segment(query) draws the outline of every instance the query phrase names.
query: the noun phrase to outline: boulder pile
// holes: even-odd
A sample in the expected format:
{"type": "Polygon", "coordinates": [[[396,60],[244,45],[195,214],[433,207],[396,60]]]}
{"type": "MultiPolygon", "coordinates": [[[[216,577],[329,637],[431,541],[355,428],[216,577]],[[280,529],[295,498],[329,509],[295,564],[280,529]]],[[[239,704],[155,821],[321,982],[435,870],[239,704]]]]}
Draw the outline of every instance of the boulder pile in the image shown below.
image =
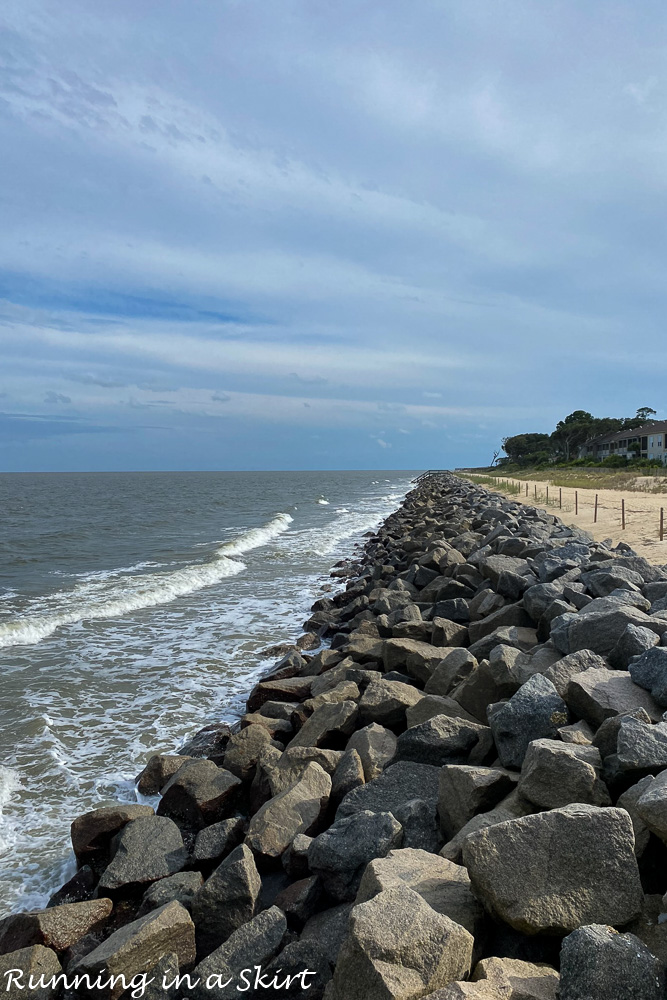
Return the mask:
{"type": "MultiPolygon", "coordinates": [[[[0,975],[16,968],[154,979],[142,996],[216,998],[249,995],[324,1000],[665,1000],[667,952],[667,678],[667,567],[652,565],[621,543],[599,542],[548,513],[502,497],[448,473],[423,480],[355,555],[332,573],[345,587],[315,602],[302,640],[252,690],[239,726],[208,725],[175,755],[156,754],[138,778],[139,791],[159,796],[157,807],[122,804],[96,810],[74,820],[71,838],[80,869],[42,911],[11,916],[0,923],[0,975]]],[[[31,993],[14,986],[7,995],[56,1000],[60,986],[31,993]]],[[[124,982],[112,982],[88,996],[123,997],[124,982]]]]}

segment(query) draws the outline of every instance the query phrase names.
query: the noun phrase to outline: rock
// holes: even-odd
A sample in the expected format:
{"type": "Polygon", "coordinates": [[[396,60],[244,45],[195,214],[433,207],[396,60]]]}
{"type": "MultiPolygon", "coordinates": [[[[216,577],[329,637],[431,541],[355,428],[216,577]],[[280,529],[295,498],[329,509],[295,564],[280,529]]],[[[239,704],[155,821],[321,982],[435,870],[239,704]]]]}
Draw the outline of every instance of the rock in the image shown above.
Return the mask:
{"type": "Polygon", "coordinates": [[[625,926],[624,931],[633,934],[643,942],[649,950],[661,963],[664,967],[667,963],[667,925],[664,920],[665,901],[659,894],[645,895],[641,914],[638,918],[625,926]]]}
{"type": "Polygon", "coordinates": [[[448,716],[452,718],[465,720],[478,725],[480,720],[472,715],[457,701],[449,697],[437,695],[425,695],[406,711],[406,718],[407,728],[411,728],[440,715],[448,716]]]}
{"type": "MultiPolygon", "coordinates": [[[[263,726],[251,725],[232,735],[228,743],[223,760],[224,769],[243,781],[251,782],[254,777],[258,760],[268,745],[283,749],[278,743],[272,741],[268,731],[263,726]]],[[[215,818],[224,818],[220,816],[215,818]]]]}
{"type": "Polygon", "coordinates": [[[357,903],[365,902],[384,891],[405,885],[417,892],[436,912],[445,915],[467,929],[473,936],[480,935],[484,918],[483,908],[473,895],[466,869],[424,850],[401,849],[390,851],[386,857],[372,860],[365,869],[356,898],[357,903]]]}
{"type": "Polygon", "coordinates": [[[141,794],[149,796],[159,794],[167,782],[180,768],[184,764],[193,758],[181,755],[158,754],[151,757],[142,771],[137,778],[137,789],[141,794]]]}
{"type": "Polygon", "coordinates": [[[312,841],[308,851],[308,865],[311,872],[320,876],[322,884],[329,895],[339,903],[354,900],[366,864],[374,858],[383,857],[391,850],[401,845],[402,837],[402,827],[390,813],[362,811],[351,816],[337,820],[330,828],[312,841]]]}
{"type": "Polygon", "coordinates": [[[239,816],[235,816],[210,825],[197,834],[192,856],[193,864],[198,865],[204,865],[213,862],[217,863],[242,842],[245,831],[245,824],[243,818],[239,816]]]}
{"type": "Polygon", "coordinates": [[[436,647],[462,647],[468,644],[468,628],[464,625],[439,617],[435,617],[432,621],[432,644],[436,647]]]}
{"type": "Polygon", "coordinates": [[[186,864],[188,857],[179,828],[172,820],[164,816],[145,816],[131,821],[125,825],[117,836],[115,851],[112,859],[100,878],[98,890],[102,895],[117,894],[119,890],[127,892],[180,871],[186,864]]]}
{"type": "Polygon", "coordinates": [[[474,816],[481,812],[486,812],[496,806],[515,787],[516,777],[503,769],[477,766],[454,765],[444,765],[440,772],[438,809],[441,831],[448,841],[474,816]]]}
{"type": "Polygon", "coordinates": [[[560,697],[553,684],[541,675],[536,674],[526,682],[508,702],[491,705],[487,711],[490,727],[500,759],[504,767],[521,768],[529,744],[535,739],[555,737],[559,727],[568,723],[568,714],[566,705],[560,697]]]}
{"type": "Polygon", "coordinates": [[[42,910],[10,915],[0,921],[0,954],[28,949],[35,945],[40,945],[58,952],[62,952],[71,947],[86,934],[99,930],[104,924],[111,913],[113,904],[107,897],[93,900],[62,905],[42,910]]]}
{"type": "Polygon", "coordinates": [[[401,761],[389,766],[375,779],[352,791],[345,796],[337,811],[337,818],[352,815],[357,812],[365,810],[376,812],[390,812],[395,815],[405,803],[414,797],[415,791],[431,805],[435,817],[438,795],[438,780],[439,768],[432,765],[401,761]]]}
{"type": "Polygon", "coordinates": [[[500,644],[505,644],[526,652],[533,648],[538,643],[537,632],[530,628],[510,626],[505,626],[496,629],[470,646],[468,651],[478,660],[487,659],[494,647],[500,644]]]}
{"type": "Polygon", "coordinates": [[[303,702],[303,709],[309,713],[313,712],[325,704],[346,701],[359,701],[361,694],[358,684],[351,680],[344,680],[332,688],[315,696],[310,698],[303,702]]]}
{"type": "Polygon", "coordinates": [[[300,880],[308,877],[309,873],[307,856],[309,848],[313,838],[299,833],[281,856],[281,863],[286,874],[294,879],[300,880]]]}
{"type": "Polygon", "coordinates": [[[604,656],[610,654],[629,624],[650,629],[661,635],[667,628],[667,621],[662,623],[628,604],[622,604],[612,597],[608,597],[594,600],[577,614],[566,614],[552,621],[552,639],[559,650],[566,654],[581,649],[589,649],[604,656]]]}
{"type": "Polygon", "coordinates": [[[293,786],[296,782],[302,778],[310,763],[316,763],[328,774],[332,777],[342,758],[342,751],[326,750],[316,747],[296,746],[288,749],[278,758],[274,766],[269,768],[268,779],[271,795],[277,795],[293,786]]]}
{"type": "Polygon", "coordinates": [[[350,738],[347,744],[347,749],[355,749],[358,753],[362,762],[365,781],[369,782],[379,775],[388,761],[392,758],[395,752],[397,739],[391,731],[376,723],[372,723],[362,729],[356,731],[350,738]]]}
{"type": "Polygon", "coordinates": [[[609,717],[634,711],[643,708],[653,720],[658,721],[661,716],[660,709],[648,693],[633,683],[631,676],[628,672],[601,668],[593,668],[578,674],[569,682],[565,698],[566,703],[573,713],[588,722],[595,730],[609,717]]]}
{"type": "Polygon", "coordinates": [[[438,663],[425,685],[424,693],[445,696],[464,680],[477,665],[477,661],[467,649],[457,648],[446,652],[444,658],[438,663]]]}
{"type": "Polygon", "coordinates": [[[422,683],[426,683],[436,667],[442,660],[446,650],[444,647],[436,647],[426,643],[405,639],[389,639],[384,643],[383,656],[384,667],[386,672],[393,670],[401,670],[422,683]]]}
{"type": "Polygon", "coordinates": [[[322,894],[322,886],[318,876],[310,876],[293,883],[276,896],[275,904],[285,913],[289,926],[301,928],[309,918],[313,916],[317,910],[322,894]]]}
{"type": "Polygon", "coordinates": [[[652,774],[657,774],[667,767],[667,723],[648,724],[627,714],[621,718],[616,740],[617,752],[605,759],[605,774],[609,776],[607,780],[622,777],[626,784],[652,774]]]}
{"type": "Polygon", "coordinates": [[[633,919],[641,910],[642,892],[634,849],[634,836],[630,818],[624,810],[573,804],[547,812],[499,823],[469,835],[463,844],[463,860],[471,878],[473,889],[488,911],[524,934],[563,934],[592,921],[621,925],[633,919]]]}
{"type": "Polygon", "coordinates": [[[346,701],[336,703],[324,704],[313,713],[306,721],[300,730],[288,745],[288,749],[297,746],[312,746],[336,749],[345,742],[355,729],[359,713],[359,709],[355,701],[346,701]]]}
{"type": "Polygon", "coordinates": [[[331,778],[317,763],[311,762],[300,779],[293,785],[264,804],[250,821],[245,841],[256,854],[269,858],[279,858],[297,834],[310,834],[316,829],[328,804],[332,783],[331,778]]]}
{"type": "Polygon", "coordinates": [[[11,1000],[55,1000],[60,991],[54,986],[45,985],[44,988],[29,989],[29,980],[32,975],[37,982],[43,976],[47,982],[62,972],[61,966],[56,955],[52,950],[40,945],[36,945],[0,956],[0,981],[2,985],[3,996],[11,1000]],[[14,970],[18,970],[23,975],[19,977],[14,970]],[[13,977],[8,974],[14,972],[13,977]]]}
{"type": "Polygon", "coordinates": [[[244,715],[239,722],[242,730],[251,726],[260,726],[266,731],[270,739],[277,742],[284,743],[294,734],[294,728],[291,722],[283,719],[265,716],[258,712],[244,715]]]}
{"type": "Polygon", "coordinates": [[[550,965],[523,961],[518,959],[493,957],[484,959],[478,963],[473,972],[472,981],[482,988],[494,989],[495,993],[485,995],[496,997],[500,1000],[509,996],[510,1000],[557,1000],[560,976],[550,965]]]}
{"type": "Polygon", "coordinates": [[[309,946],[319,943],[324,947],[327,958],[332,967],[336,964],[341,945],[347,936],[350,916],[353,907],[353,903],[345,903],[330,908],[312,917],[304,926],[301,936],[301,941],[309,946]]]}
{"type": "Polygon", "coordinates": [[[630,815],[633,827],[635,840],[635,854],[639,859],[649,845],[650,831],[640,814],[637,807],[638,801],[655,779],[651,776],[647,776],[633,785],[620,795],[617,801],[617,806],[626,810],[630,815]]]}
{"type": "Polygon", "coordinates": [[[331,979],[332,973],[325,948],[324,942],[314,942],[292,941],[282,951],[268,966],[263,974],[264,982],[271,982],[274,977],[277,984],[275,989],[284,1000],[322,1000],[325,988],[331,979]]]}
{"type": "Polygon", "coordinates": [[[606,669],[607,663],[604,658],[589,650],[583,649],[563,657],[544,671],[544,676],[553,683],[561,698],[565,698],[570,680],[579,674],[591,668],[606,669]]]}
{"type": "Polygon", "coordinates": [[[108,859],[111,840],[126,823],[137,818],[155,815],[151,806],[132,804],[119,804],[93,810],[76,818],[71,825],[71,837],[73,849],[79,863],[84,864],[88,863],[94,870],[98,870],[105,865],[108,859]]]}
{"type": "Polygon", "coordinates": [[[598,749],[592,746],[567,745],[555,740],[539,739],[530,743],[523,762],[518,788],[521,795],[540,808],[551,809],[574,803],[586,803],[598,806],[612,805],[608,790],[601,777],[602,760],[598,749]]]}
{"type": "Polygon", "coordinates": [[[123,992],[123,983],[115,978],[112,985],[109,977],[125,976],[126,981],[153,968],[165,953],[172,952],[177,956],[180,968],[186,968],[192,965],[195,957],[194,925],[186,909],[177,902],[172,902],[120,928],[78,962],[74,968],[67,970],[69,974],[89,974],[91,981],[99,975],[109,984],[104,988],[83,991],[78,995],[93,998],[105,997],[109,1000],[116,1000],[123,992]]]}
{"type": "Polygon", "coordinates": [[[190,739],[185,742],[177,751],[177,755],[199,758],[207,758],[214,759],[216,763],[221,759],[228,741],[232,733],[231,727],[227,724],[221,723],[214,723],[202,728],[190,739]]]}
{"type": "Polygon", "coordinates": [[[310,696],[313,677],[305,677],[295,676],[288,678],[276,680],[276,679],[260,681],[253,689],[247,701],[247,712],[259,711],[266,701],[292,701],[301,702],[310,696]]]}
{"type": "Polygon", "coordinates": [[[551,583],[538,583],[527,589],[522,596],[523,607],[534,623],[538,623],[543,616],[549,606],[556,600],[563,596],[563,586],[553,582],[551,583]]]}
{"type": "Polygon", "coordinates": [[[363,764],[359,755],[355,749],[351,748],[344,752],[332,779],[331,794],[331,799],[334,807],[337,807],[348,792],[365,783],[363,764]]]}
{"type": "Polygon", "coordinates": [[[569,744],[584,746],[592,745],[595,734],[593,730],[587,723],[583,721],[559,728],[558,733],[562,742],[569,744]]]}
{"type": "Polygon", "coordinates": [[[626,670],[634,657],[639,656],[657,645],[660,640],[658,635],[654,631],[629,623],[609,655],[609,663],[613,668],[626,670]]]}
{"type": "Polygon", "coordinates": [[[236,848],[222,862],[192,899],[191,911],[197,930],[197,952],[201,955],[207,955],[220,945],[236,930],[253,917],[261,886],[261,882],[252,853],[244,843],[236,848]]]}
{"type": "Polygon", "coordinates": [[[523,683],[519,676],[518,661],[523,654],[515,648],[500,644],[491,651],[489,660],[482,660],[474,670],[451,692],[451,696],[479,722],[487,724],[488,720],[487,713],[488,706],[505,698],[510,698],[516,693],[523,683]]]}
{"type": "Polygon", "coordinates": [[[667,771],[663,771],[655,778],[646,778],[644,788],[635,805],[636,812],[648,829],[661,839],[663,843],[667,843],[667,771]]]}
{"type": "Polygon", "coordinates": [[[407,848],[422,849],[435,854],[443,843],[432,802],[419,798],[412,798],[395,808],[393,815],[403,828],[403,836],[402,847],[407,848]]]}
{"type": "Polygon", "coordinates": [[[667,707],[667,647],[661,646],[645,650],[629,667],[629,672],[635,684],[651,692],[653,699],[663,708],[667,707]]]}
{"type": "Polygon", "coordinates": [[[329,1000],[367,1000],[390,997],[400,1000],[422,996],[468,974],[472,957],[473,938],[465,929],[447,917],[437,913],[415,892],[406,885],[382,892],[368,901],[355,906],[350,917],[349,934],[340,951],[329,1000]]]}
{"type": "Polygon", "coordinates": [[[475,723],[440,715],[407,730],[399,736],[394,761],[411,761],[417,763],[436,765],[464,763],[484,763],[493,751],[493,742],[489,728],[475,723]]]}
{"type": "Polygon", "coordinates": [[[644,709],[639,709],[632,712],[611,716],[602,723],[595,733],[592,741],[593,745],[599,749],[602,758],[607,757],[617,751],[618,734],[624,719],[631,717],[649,725],[652,721],[644,709]]]}
{"type": "Polygon", "coordinates": [[[97,877],[90,866],[84,865],[65,883],[49,899],[47,907],[59,906],[68,903],[81,902],[91,899],[97,884],[97,877]]]}
{"type": "Polygon", "coordinates": [[[469,627],[470,644],[475,644],[486,636],[491,634],[501,627],[510,627],[531,628],[532,620],[520,603],[505,605],[485,618],[473,622],[469,627]]]}
{"type": "MultiPolygon", "coordinates": [[[[288,722],[292,719],[293,711],[297,708],[299,703],[295,702],[267,701],[262,706],[261,714],[266,718],[277,719],[281,719],[288,722]]],[[[336,663],[341,658],[336,655],[336,663]]]]}
{"type": "Polygon", "coordinates": [[[162,796],[157,811],[159,816],[166,816],[191,828],[197,830],[229,816],[235,806],[241,784],[239,777],[207,760],[194,760],[182,766],[164,787],[162,796]]]}
{"type": "Polygon", "coordinates": [[[193,896],[201,887],[203,883],[203,878],[200,872],[188,871],[178,873],[150,885],[144,894],[140,908],[137,912],[137,916],[141,916],[166,904],[175,900],[188,909],[193,896]]]}
{"type": "Polygon", "coordinates": [[[385,726],[398,726],[405,725],[406,717],[406,710],[415,705],[423,698],[423,693],[410,685],[395,681],[380,680],[370,683],[359,703],[360,720],[362,724],[376,723],[385,726]]]}
{"type": "Polygon", "coordinates": [[[194,970],[193,979],[199,981],[198,985],[187,993],[190,1000],[209,1000],[213,994],[217,1000],[231,1000],[239,995],[238,987],[247,989],[248,980],[239,975],[244,970],[250,970],[250,983],[254,982],[255,967],[265,968],[282,946],[287,930],[286,917],[276,906],[272,906],[250,919],[234,931],[225,942],[198,964],[194,970]]]}
{"type": "Polygon", "coordinates": [[[663,1000],[665,993],[665,976],[663,966],[641,941],[632,934],[618,934],[613,928],[599,924],[580,927],[567,936],[563,942],[561,954],[561,973],[560,1000],[663,1000]]]}

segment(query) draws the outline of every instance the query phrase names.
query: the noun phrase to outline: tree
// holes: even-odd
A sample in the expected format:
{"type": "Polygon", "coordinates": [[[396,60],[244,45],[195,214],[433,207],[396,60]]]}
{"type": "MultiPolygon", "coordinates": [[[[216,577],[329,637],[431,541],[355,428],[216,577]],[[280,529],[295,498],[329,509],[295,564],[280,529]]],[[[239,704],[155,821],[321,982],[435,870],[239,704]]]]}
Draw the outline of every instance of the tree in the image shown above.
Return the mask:
{"type": "Polygon", "coordinates": [[[596,425],[598,421],[588,411],[576,410],[557,424],[556,429],[551,436],[552,445],[561,453],[566,461],[570,460],[571,455],[576,448],[598,433],[596,425]]]}
{"type": "Polygon", "coordinates": [[[650,419],[652,415],[656,415],[657,411],[650,407],[642,407],[637,409],[636,418],[640,427],[642,424],[654,422],[650,419]]]}
{"type": "Polygon", "coordinates": [[[527,433],[504,438],[501,445],[511,461],[519,465],[530,465],[544,460],[546,452],[548,458],[550,435],[542,433],[527,433]]]}

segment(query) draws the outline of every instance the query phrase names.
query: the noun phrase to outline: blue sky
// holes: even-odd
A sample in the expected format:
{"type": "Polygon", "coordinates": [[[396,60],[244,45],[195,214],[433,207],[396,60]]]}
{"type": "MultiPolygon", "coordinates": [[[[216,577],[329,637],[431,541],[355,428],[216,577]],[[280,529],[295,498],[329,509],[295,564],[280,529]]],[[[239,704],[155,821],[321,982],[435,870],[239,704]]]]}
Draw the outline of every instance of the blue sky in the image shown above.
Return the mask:
{"type": "Polygon", "coordinates": [[[663,3],[510,0],[107,0],[3,0],[0,36],[0,470],[336,468],[420,468],[487,463],[503,435],[551,428],[575,407],[601,415],[627,415],[648,404],[664,419],[666,362],[667,12],[663,3]]]}

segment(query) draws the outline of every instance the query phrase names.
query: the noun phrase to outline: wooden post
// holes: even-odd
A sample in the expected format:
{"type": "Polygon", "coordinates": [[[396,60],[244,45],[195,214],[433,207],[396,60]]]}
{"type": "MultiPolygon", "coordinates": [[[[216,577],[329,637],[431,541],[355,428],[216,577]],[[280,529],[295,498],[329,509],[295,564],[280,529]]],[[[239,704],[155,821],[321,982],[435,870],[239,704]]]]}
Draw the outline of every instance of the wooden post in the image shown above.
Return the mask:
{"type": "Polygon", "coordinates": [[[528,496],[528,492],[529,488],[528,483],[526,483],[526,496],[528,496]]]}
{"type": "Polygon", "coordinates": [[[598,495],[596,492],[595,496],[594,515],[594,523],[598,522],[597,521],[598,503],[598,495]]]}
{"type": "Polygon", "coordinates": [[[624,531],[626,526],[625,515],[625,502],[623,498],[621,502],[622,504],[622,528],[624,531]]]}
{"type": "Polygon", "coordinates": [[[546,503],[548,506],[549,500],[549,488],[547,484],[546,489],[546,503]]]}
{"type": "Polygon", "coordinates": [[[535,483],[534,488],[534,498],[537,499],[537,486],[535,483]]]}
{"type": "Polygon", "coordinates": [[[559,491],[559,506],[562,510],[562,488],[560,488],[559,491]]]}
{"type": "Polygon", "coordinates": [[[575,490],[575,515],[578,515],[578,491],[575,490]]]}
{"type": "Polygon", "coordinates": [[[663,541],[664,535],[664,508],[660,507],[660,531],[659,535],[660,541],[663,541]]]}

